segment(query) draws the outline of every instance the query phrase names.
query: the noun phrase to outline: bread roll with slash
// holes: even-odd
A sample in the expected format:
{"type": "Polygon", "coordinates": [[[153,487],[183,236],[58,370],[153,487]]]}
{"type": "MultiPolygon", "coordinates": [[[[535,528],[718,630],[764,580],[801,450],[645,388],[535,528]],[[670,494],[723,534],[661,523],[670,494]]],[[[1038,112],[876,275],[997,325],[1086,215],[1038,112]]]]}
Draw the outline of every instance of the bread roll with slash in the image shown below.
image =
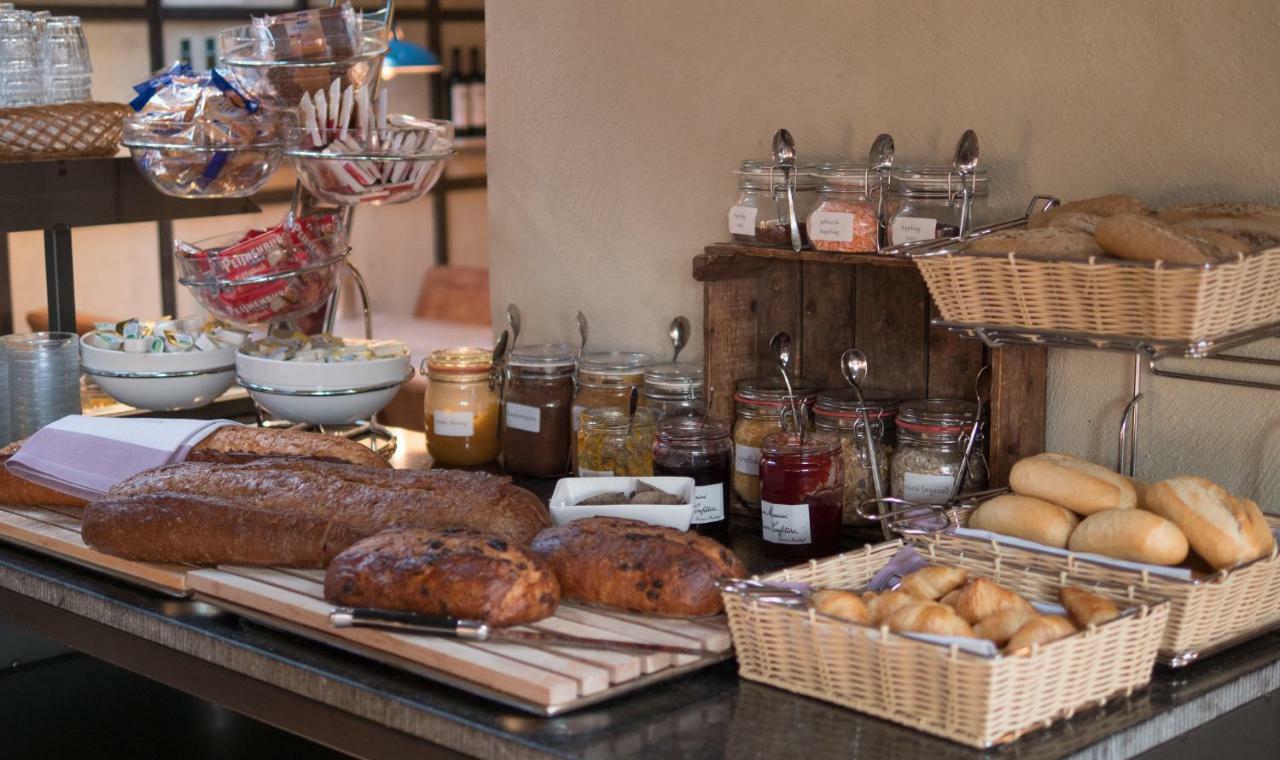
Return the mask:
{"type": "Polygon", "coordinates": [[[1135,562],[1166,566],[1177,565],[1185,560],[1189,551],[1188,539],[1175,524],[1151,512],[1140,510],[1113,509],[1094,514],[1084,519],[1071,535],[1068,545],[1070,551],[1096,554],[1135,562]]]}
{"type": "Polygon", "coordinates": [[[1013,494],[1004,494],[982,503],[970,517],[967,527],[1022,539],[1058,548],[1066,548],[1069,537],[1080,519],[1069,510],[1038,498],[1013,494]]]}
{"type": "Polygon", "coordinates": [[[1131,215],[1117,215],[1104,220],[1096,227],[1095,238],[1100,246],[1111,255],[1132,261],[1163,262],[1170,264],[1202,264],[1219,262],[1225,258],[1215,246],[1205,241],[1195,238],[1150,217],[1131,215]]]}
{"type": "Polygon", "coordinates": [[[1107,468],[1073,456],[1059,453],[1044,453],[1017,461],[1010,473],[1009,484],[1016,493],[1041,499],[1056,504],[1083,516],[1110,509],[1134,509],[1137,505],[1137,492],[1129,479],[1107,468]]]}
{"type": "Polygon", "coordinates": [[[1153,485],[1146,493],[1145,509],[1170,521],[1184,533],[1192,549],[1216,569],[1228,568],[1270,554],[1275,545],[1274,536],[1261,510],[1254,501],[1234,496],[1219,486],[1203,478],[1188,476],[1180,476],[1153,485]]]}

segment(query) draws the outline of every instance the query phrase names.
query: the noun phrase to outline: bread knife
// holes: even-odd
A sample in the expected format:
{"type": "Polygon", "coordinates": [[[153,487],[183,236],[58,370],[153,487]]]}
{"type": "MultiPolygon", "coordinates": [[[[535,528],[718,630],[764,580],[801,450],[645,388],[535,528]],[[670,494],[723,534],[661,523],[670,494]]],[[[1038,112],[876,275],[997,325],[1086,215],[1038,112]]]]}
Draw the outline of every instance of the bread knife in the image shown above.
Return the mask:
{"type": "Polygon", "coordinates": [[[335,608],[329,615],[331,624],[336,628],[355,627],[369,627],[448,637],[469,641],[492,643],[507,643],[538,647],[567,647],[626,652],[652,653],[657,652],[684,655],[702,656],[708,653],[701,649],[651,643],[590,638],[537,631],[494,628],[480,621],[401,611],[361,608],[335,608]]]}

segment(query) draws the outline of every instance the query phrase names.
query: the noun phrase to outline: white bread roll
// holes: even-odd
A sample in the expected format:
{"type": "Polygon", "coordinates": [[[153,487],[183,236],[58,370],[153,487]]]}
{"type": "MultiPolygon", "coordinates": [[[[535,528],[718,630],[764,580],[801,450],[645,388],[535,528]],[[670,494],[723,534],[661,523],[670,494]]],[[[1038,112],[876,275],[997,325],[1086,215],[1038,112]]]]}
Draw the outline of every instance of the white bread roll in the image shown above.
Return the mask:
{"type": "Polygon", "coordinates": [[[1175,565],[1186,559],[1189,549],[1187,538],[1173,523],[1148,511],[1115,509],[1097,513],[1085,518],[1072,533],[1068,545],[1070,551],[1098,554],[1119,559],[1158,565],[1175,565]]]}
{"type": "Polygon", "coordinates": [[[1057,453],[1043,453],[1017,462],[1012,469],[1009,478],[1010,485],[1016,493],[1045,500],[1084,516],[1108,509],[1134,509],[1137,505],[1137,492],[1129,479],[1105,467],[1069,455],[1057,453]]]}
{"type": "Polygon", "coordinates": [[[1069,510],[1044,500],[1028,496],[1006,494],[990,499],[979,506],[970,517],[968,527],[1023,539],[1058,548],[1066,548],[1069,537],[1080,519],[1069,510]]]}
{"type": "Polygon", "coordinates": [[[1194,551],[1216,569],[1229,567],[1270,554],[1275,544],[1274,537],[1258,505],[1250,500],[1234,496],[1216,484],[1199,477],[1180,476],[1155,484],[1145,494],[1144,508],[1170,521],[1183,531],[1194,551]]]}

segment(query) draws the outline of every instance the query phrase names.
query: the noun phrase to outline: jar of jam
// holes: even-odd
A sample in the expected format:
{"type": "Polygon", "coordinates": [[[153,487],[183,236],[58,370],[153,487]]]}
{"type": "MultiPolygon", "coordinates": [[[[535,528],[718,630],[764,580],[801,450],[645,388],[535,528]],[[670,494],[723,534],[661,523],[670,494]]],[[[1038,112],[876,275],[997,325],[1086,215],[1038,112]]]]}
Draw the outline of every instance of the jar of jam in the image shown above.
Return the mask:
{"type": "Polygon", "coordinates": [[[659,424],[653,447],[654,475],[691,477],[695,484],[695,499],[691,528],[699,533],[710,534],[727,533],[732,463],[732,446],[728,422],[723,420],[683,416],[666,419],[659,424]]]}
{"type": "MultiPolygon", "coordinates": [[[[728,215],[729,231],[733,241],[749,245],[791,247],[790,214],[787,189],[783,171],[771,161],[745,160],[734,173],[738,176],[739,189],[738,196],[728,215]]],[[[796,207],[795,212],[803,244],[809,246],[806,223],[814,205],[817,185],[814,173],[815,165],[802,163],[796,166],[794,195],[796,207]]]]}
{"type": "Polygon", "coordinates": [[[875,253],[878,249],[879,224],[877,203],[878,191],[876,175],[869,174],[866,163],[825,165],[817,170],[819,189],[815,208],[808,217],[807,230],[815,250],[857,253],[875,253]]]}
{"type": "Polygon", "coordinates": [[[425,425],[428,452],[436,466],[473,466],[495,461],[499,452],[498,422],[499,418],[499,394],[492,377],[492,351],[480,348],[450,348],[433,351],[424,362],[423,371],[428,380],[424,401],[425,425]]]}
{"type": "Polygon", "coordinates": [[[504,397],[502,440],[502,456],[505,469],[516,474],[540,477],[559,477],[568,472],[570,440],[572,436],[571,412],[574,390],[575,349],[567,344],[555,343],[524,346],[514,349],[508,356],[504,397]]]}
{"type": "Polygon", "coordinates": [[[655,436],[656,417],[650,409],[637,408],[633,418],[624,407],[597,407],[583,410],[577,436],[578,458],[577,475],[581,477],[632,476],[653,476],[652,444],[655,436]]]}
{"type": "Polygon", "coordinates": [[[828,556],[839,552],[842,520],[842,473],[839,438],[828,432],[805,433],[781,433],[768,436],[763,442],[759,468],[761,501],[762,533],[767,553],[773,556],[801,559],[828,556]]]}
{"type": "MultiPolygon", "coordinates": [[[[767,436],[784,431],[784,418],[788,421],[788,433],[799,429],[790,421],[791,405],[785,383],[779,378],[757,378],[739,381],[734,398],[736,416],[733,434],[735,456],[733,480],[734,492],[742,502],[753,507],[760,504],[759,485],[759,464],[762,442],[767,436]]],[[[803,429],[809,429],[809,408],[812,404],[816,385],[804,379],[794,379],[792,385],[801,418],[800,425],[803,429]]]]}
{"type": "MultiPolygon", "coordinates": [[[[975,402],[955,399],[925,399],[905,402],[900,406],[896,421],[898,444],[891,463],[891,496],[925,504],[943,504],[953,490],[977,410],[975,402]]],[[[965,487],[969,492],[986,488],[988,476],[980,433],[970,460],[965,487]]]]}
{"type": "Polygon", "coordinates": [[[574,437],[571,443],[571,455],[572,467],[576,470],[576,436],[583,410],[593,407],[628,407],[632,388],[643,388],[644,369],[653,361],[647,354],[628,352],[600,352],[582,356],[578,361],[576,390],[571,415],[574,437]]]}
{"type": "Polygon", "coordinates": [[[948,166],[895,167],[890,176],[888,207],[888,237],[890,246],[940,237],[953,237],[958,235],[963,203],[962,182],[968,185],[971,207],[969,214],[969,229],[973,228],[984,217],[989,190],[986,171],[980,168],[963,179],[948,166]]]}
{"type": "Polygon", "coordinates": [[[843,524],[863,526],[870,524],[858,516],[856,505],[876,498],[871,465],[867,452],[865,428],[861,413],[865,411],[872,435],[877,444],[877,461],[880,479],[885,495],[890,494],[890,464],[893,453],[892,437],[893,423],[899,403],[892,394],[873,390],[864,391],[862,403],[852,389],[824,391],[819,394],[813,410],[816,430],[834,434],[840,439],[843,471],[843,524]]]}
{"type": "Polygon", "coordinates": [[[684,363],[667,363],[650,366],[644,373],[644,386],[640,402],[642,406],[652,409],[660,420],[670,416],[692,415],[702,417],[706,408],[704,373],[702,364],[684,363]]]}

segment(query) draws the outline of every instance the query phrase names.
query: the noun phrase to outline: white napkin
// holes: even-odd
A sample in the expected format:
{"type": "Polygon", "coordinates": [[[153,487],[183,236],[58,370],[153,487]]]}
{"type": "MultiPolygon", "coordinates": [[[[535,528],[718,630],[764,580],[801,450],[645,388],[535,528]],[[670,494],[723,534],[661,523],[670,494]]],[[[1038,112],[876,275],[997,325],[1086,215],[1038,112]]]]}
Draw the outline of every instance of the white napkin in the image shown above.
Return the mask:
{"type": "Polygon", "coordinates": [[[9,472],[25,480],[88,500],[99,497],[113,486],[144,470],[183,461],[194,446],[219,427],[238,424],[228,420],[198,420],[94,417],[70,415],[42,428],[30,437],[5,465],[9,472]]]}

